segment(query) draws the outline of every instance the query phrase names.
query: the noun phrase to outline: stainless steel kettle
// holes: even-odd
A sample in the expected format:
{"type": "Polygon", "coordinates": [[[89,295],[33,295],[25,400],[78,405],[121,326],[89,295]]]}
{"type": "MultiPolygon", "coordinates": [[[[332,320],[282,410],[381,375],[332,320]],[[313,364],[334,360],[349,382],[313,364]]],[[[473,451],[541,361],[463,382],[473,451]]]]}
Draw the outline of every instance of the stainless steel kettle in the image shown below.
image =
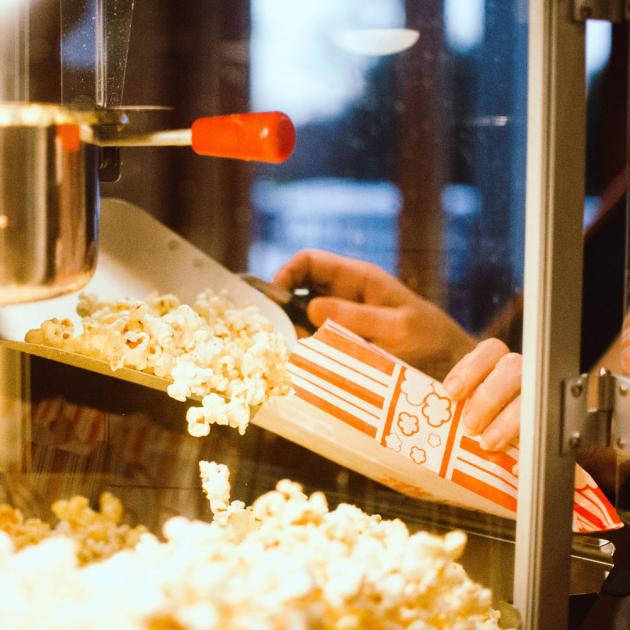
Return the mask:
{"type": "Polygon", "coordinates": [[[87,122],[81,113],[75,113],[55,105],[4,103],[0,105],[0,305],[50,298],[78,289],[88,281],[94,270],[96,262],[99,205],[98,148],[82,140],[80,129],[87,122]]]}

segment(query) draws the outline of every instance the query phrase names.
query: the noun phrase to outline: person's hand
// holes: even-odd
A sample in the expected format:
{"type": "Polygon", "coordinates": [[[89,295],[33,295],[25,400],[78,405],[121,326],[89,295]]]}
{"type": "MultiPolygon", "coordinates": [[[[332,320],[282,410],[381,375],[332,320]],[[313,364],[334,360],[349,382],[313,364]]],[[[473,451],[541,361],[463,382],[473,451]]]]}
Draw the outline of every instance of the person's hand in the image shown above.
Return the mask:
{"type": "Polygon", "coordinates": [[[274,282],[286,288],[307,287],[316,290],[324,296],[315,298],[309,303],[307,315],[315,326],[320,326],[329,318],[379,346],[385,350],[436,378],[440,379],[457,360],[474,347],[476,341],[440,308],[411,291],[398,280],[374,264],[318,250],[302,250],[281,267],[275,275],[274,282]]]}
{"type": "Polygon", "coordinates": [[[495,338],[489,338],[479,343],[476,348],[466,355],[453,367],[444,380],[443,385],[449,396],[455,400],[467,399],[462,414],[462,421],[470,434],[481,435],[480,445],[487,450],[501,450],[517,439],[520,431],[520,400],[522,361],[522,355],[510,351],[503,342],[495,338]]]}

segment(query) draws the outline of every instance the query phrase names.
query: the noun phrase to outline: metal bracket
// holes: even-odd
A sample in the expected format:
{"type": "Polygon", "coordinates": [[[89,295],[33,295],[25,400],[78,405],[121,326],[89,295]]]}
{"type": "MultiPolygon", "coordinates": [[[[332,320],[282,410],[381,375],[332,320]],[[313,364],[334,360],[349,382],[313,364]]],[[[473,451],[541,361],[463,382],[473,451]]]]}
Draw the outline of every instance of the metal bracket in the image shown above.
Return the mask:
{"type": "Polygon", "coordinates": [[[121,169],[120,149],[117,147],[99,147],[99,178],[101,182],[115,182],[120,179],[121,169]]]}
{"type": "Polygon", "coordinates": [[[625,454],[630,454],[630,378],[614,375],[603,369],[598,376],[598,400],[596,409],[587,410],[587,390],[588,376],[584,374],[576,378],[563,380],[563,396],[561,454],[569,454],[590,446],[600,446],[613,447],[625,454]]]}
{"type": "Polygon", "coordinates": [[[630,0],[573,0],[573,19],[581,22],[589,19],[598,20],[604,20],[616,23],[630,19],[630,0]]]}
{"type": "Polygon", "coordinates": [[[614,392],[614,412],[611,436],[611,445],[626,455],[630,454],[630,378],[623,376],[615,376],[616,384],[614,392]]]}

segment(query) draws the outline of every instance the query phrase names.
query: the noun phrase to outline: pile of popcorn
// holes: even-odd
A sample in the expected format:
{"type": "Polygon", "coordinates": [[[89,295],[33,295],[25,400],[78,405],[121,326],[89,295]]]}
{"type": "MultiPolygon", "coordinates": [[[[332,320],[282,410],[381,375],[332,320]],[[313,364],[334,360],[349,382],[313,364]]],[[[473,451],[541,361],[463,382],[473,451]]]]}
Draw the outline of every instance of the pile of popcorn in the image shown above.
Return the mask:
{"type": "Polygon", "coordinates": [[[310,628],[344,630],[374,628],[425,630],[436,627],[463,630],[498,628],[499,613],[491,608],[491,592],[471,581],[457,560],[466,543],[465,534],[456,530],[441,537],[422,532],[411,535],[403,522],[368,515],[356,507],[344,503],[331,511],[322,492],[305,495],[300,485],[285,479],[247,508],[242,502],[229,500],[228,470],[220,464],[201,462],[202,479],[216,517],[211,524],[174,517],[164,525],[165,543],[146,532],[135,547],[83,567],[77,564],[74,539],[53,536],[17,552],[9,536],[0,533],[0,605],[3,627],[45,630],[55,628],[179,630],[245,629],[266,630],[305,629],[310,628]]]}
{"type": "Polygon", "coordinates": [[[99,511],[91,509],[87,497],[75,496],[68,500],[60,500],[54,503],[51,509],[59,521],[53,529],[48,523],[36,518],[24,519],[21,511],[7,504],[0,504],[0,531],[5,532],[11,539],[15,549],[20,550],[28,546],[37,544],[50,537],[63,537],[71,539],[75,542],[78,565],[84,565],[107,558],[122,550],[132,548],[137,544],[141,536],[148,531],[143,525],[133,527],[122,523],[123,509],[121,502],[109,492],[105,492],[99,497],[99,511]]]}
{"type": "Polygon", "coordinates": [[[235,307],[224,291],[216,293],[208,289],[199,294],[191,306],[180,303],[178,298],[171,294],[153,295],[142,301],[132,300],[100,301],[95,294],[81,293],[76,311],[81,318],[82,331],[77,331],[72,320],[55,318],[43,322],[39,328],[28,331],[25,338],[26,342],[46,345],[108,361],[113,370],[128,367],[171,379],[167,391],[170,396],[181,401],[191,398],[202,400],[201,406],[192,406],[187,411],[188,431],[193,436],[207,436],[213,423],[232,426],[244,433],[252,415],[268,397],[287,394],[291,391],[290,378],[286,370],[287,348],[283,336],[273,332],[271,324],[256,306],[235,307]]]}

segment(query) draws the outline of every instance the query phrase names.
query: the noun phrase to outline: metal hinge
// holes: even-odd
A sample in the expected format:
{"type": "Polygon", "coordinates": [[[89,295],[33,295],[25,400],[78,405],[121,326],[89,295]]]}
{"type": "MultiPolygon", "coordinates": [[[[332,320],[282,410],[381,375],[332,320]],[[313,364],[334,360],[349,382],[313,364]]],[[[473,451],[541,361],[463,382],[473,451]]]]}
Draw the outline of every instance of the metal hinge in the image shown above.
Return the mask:
{"type": "Polygon", "coordinates": [[[573,0],[573,19],[577,21],[594,20],[605,20],[615,23],[630,19],[630,0],[573,0]]]}
{"type": "Polygon", "coordinates": [[[598,398],[597,407],[592,410],[587,410],[587,374],[573,379],[568,379],[563,382],[562,436],[561,449],[562,454],[571,453],[590,446],[602,446],[613,447],[625,454],[630,454],[630,378],[614,375],[603,369],[598,376],[598,398]]]}

